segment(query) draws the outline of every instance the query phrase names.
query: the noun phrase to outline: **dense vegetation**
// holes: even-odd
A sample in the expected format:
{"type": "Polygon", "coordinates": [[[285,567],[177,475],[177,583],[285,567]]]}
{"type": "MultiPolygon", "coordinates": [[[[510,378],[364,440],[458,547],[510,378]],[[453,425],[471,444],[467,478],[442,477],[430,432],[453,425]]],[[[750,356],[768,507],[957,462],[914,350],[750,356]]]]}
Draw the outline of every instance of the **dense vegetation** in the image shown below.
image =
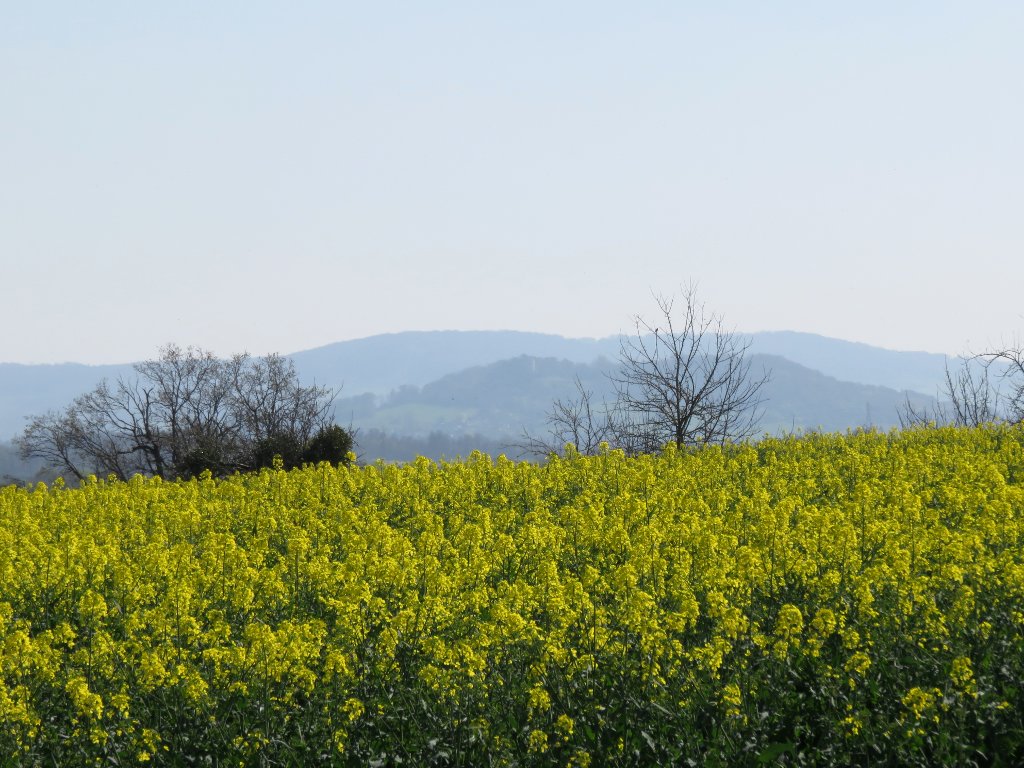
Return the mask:
{"type": "Polygon", "coordinates": [[[353,446],[352,434],[332,421],[335,392],[321,385],[302,385],[292,360],[274,354],[259,358],[240,353],[224,360],[196,347],[182,348],[172,344],[161,348],[159,357],[132,365],[134,374],[103,381],[61,409],[31,416],[22,434],[15,440],[22,458],[40,460],[64,475],[83,481],[88,475],[112,476],[125,481],[137,474],[170,478],[192,478],[207,471],[217,476],[271,467],[276,456],[289,469],[304,463],[345,462],[353,446]]]}
{"type": "Polygon", "coordinates": [[[589,458],[573,454],[541,466],[475,455],[463,463],[273,469],[226,479],[87,481],[80,487],[0,488],[0,753],[12,764],[246,764],[435,765],[872,764],[917,765],[1021,764],[1024,753],[1024,428],[995,427],[811,436],[628,458],[615,451],[589,458]]]}

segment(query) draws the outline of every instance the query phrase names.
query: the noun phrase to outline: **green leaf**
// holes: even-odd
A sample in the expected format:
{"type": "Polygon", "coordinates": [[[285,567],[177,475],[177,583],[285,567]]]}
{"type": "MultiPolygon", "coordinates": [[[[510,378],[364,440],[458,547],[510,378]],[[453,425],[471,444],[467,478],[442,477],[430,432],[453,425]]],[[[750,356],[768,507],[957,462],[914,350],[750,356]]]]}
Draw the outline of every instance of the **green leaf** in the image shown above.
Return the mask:
{"type": "Polygon", "coordinates": [[[759,763],[764,764],[772,763],[783,754],[794,750],[796,745],[790,741],[785,743],[776,743],[769,746],[759,754],[757,759],[759,763]]]}

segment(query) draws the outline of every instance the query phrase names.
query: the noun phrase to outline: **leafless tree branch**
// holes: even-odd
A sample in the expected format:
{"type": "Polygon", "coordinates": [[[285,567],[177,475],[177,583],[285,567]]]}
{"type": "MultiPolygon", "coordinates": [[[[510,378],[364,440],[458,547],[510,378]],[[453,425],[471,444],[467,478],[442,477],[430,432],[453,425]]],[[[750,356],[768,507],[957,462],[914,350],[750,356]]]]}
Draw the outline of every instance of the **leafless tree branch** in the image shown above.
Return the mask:
{"type": "Polygon", "coordinates": [[[133,474],[191,476],[205,469],[222,474],[265,466],[274,455],[281,455],[287,464],[299,463],[303,450],[319,435],[317,455],[343,450],[345,441],[334,431],[327,440],[325,431],[333,422],[334,391],[322,386],[301,386],[292,361],[276,355],[254,359],[242,354],[223,361],[207,351],[170,345],[161,348],[159,358],[136,364],[134,377],[101,382],[95,389],[76,398],[64,411],[33,417],[17,442],[23,458],[39,457],[80,479],[89,474],[112,475],[125,480],[133,474]]]}
{"type": "Polygon", "coordinates": [[[549,430],[547,437],[537,437],[524,430],[522,441],[515,446],[524,454],[538,456],[563,455],[566,445],[572,445],[580,454],[593,455],[599,451],[602,443],[615,444],[620,431],[615,409],[606,402],[596,403],[593,392],[585,387],[578,375],[575,380],[577,396],[571,399],[556,399],[547,415],[549,430]]]}
{"type": "Polygon", "coordinates": [[[698,300],[695,286],[683,287],[679,298],[656,296],[657,322],[651,322],[640,316],[635,317],[635,334],[621,341],[619,370],[611,376],[617,395],[616,407],[623,415],[622,423],[628,433],[620,436],[620,441],[630,452],[652,452],[670,442],[680,446],[709,444],[749,438],[755,433],[761,416],[762,391],[771,376],[767,371],[753,374],[748,356],[751,341],[724,329],[721,317],[708,312],[698,300]],[[678,300],[683,306],[676,310],[678,300]]]}
{"type": "Polygon", "coordinates": [[[898,414],[901,427],[942,426],[946,425],[975,427],[994,422],[1018,423],[1024,419],[1024,352],[1011,348],[968,356],[954,369],[946,361],[944,380],[938,391],[936,405],[932,408],[913,406],[908,395],[898,414]],[[1018,355],[1019,365],[1013,362],[1018,355]]]}
{"type": "Polygon", "coordinates": [[[749,359],[750,341],[724,328],[720,317],[704,310],[693,285],[683,288],[678,297],[655,296],[658,317],[654,323],[638,315],[634,319],[635,334],[621,339],[618,367],[609,377],[616,393],[614,403],[595,406],[592,395],[577,378],[577,398],[555,401],[548,415],[549,437],[540,440],[524,432],[526,452],[547,455],[560,452],[568,442],[584,454],[595,453],[603,441],[632,455],[660,450],[667,443],[686,446],[742,440],[754,435],[761,416],[762,391],[770,376],[769,372],[753,373],[749,359]]]}

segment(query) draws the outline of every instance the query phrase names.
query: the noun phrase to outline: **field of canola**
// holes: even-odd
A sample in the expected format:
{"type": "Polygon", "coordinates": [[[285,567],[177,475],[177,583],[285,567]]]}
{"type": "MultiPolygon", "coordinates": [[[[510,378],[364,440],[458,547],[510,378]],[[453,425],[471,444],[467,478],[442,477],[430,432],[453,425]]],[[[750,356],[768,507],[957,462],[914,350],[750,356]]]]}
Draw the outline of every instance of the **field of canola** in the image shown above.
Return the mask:
{"type": "Polygon", "coordinates": [[[617,452],[557,459],[542,467],[477,454],[460,463],[265,471],[226,480],[89,482],[82,487],[0,488],[0,765],[578,765],[1015,765],[1024,761],[1024,451],[1024,430],[995,427],[770,439],[751,445],[628,458],[617,452]]]}

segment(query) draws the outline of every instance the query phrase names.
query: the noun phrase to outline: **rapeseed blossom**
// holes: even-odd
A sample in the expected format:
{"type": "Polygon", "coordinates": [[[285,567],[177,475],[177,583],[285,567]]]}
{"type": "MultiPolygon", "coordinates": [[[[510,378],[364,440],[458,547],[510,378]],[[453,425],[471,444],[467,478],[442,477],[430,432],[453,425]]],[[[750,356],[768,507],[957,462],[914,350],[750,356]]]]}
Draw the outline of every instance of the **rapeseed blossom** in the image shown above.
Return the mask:
{"type": "Polygon", "coordinates": [[[87,479],[81,487],[0,488],[0,754],[14,764],[162,762],[182,753],[232,763],[612,765],[765,762],[791,748],[818,764],[871,762],[882,752],[897,764],[970,762],[984,745],[997,742],[1006,760],[1022,759],[1024,647],[1024,428],[994,427],[806,436],[631,458],[607,449],[593,458],[570,452],[541,466],[475,454],[462,462],[266,470],[221,480],[87,479]]]}

